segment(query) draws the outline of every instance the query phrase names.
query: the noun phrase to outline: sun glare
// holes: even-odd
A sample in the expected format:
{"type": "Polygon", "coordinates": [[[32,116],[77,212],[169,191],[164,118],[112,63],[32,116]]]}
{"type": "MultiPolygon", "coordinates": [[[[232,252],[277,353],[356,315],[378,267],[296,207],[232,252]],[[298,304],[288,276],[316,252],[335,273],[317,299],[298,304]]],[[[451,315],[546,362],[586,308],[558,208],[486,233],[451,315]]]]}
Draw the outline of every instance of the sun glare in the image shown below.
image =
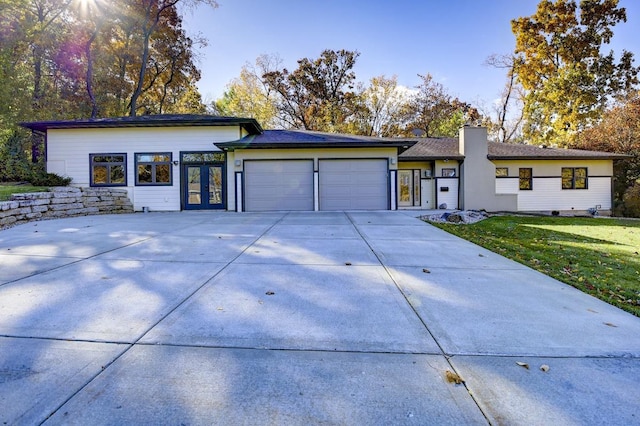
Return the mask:
{"type": "Polygon", "coordinates": [[[75,5],[81,16],[86,18],[91,14],[95,13],[97,9],[97,0],[74,0],[75,5]]]}

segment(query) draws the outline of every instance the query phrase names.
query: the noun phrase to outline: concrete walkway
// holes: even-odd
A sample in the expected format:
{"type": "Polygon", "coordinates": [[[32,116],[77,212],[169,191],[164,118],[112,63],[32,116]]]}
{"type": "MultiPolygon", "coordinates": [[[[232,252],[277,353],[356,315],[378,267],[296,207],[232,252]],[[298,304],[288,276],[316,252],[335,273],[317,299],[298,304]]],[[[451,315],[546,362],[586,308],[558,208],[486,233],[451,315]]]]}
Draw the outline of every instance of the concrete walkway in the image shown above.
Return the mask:
{"type": "Polygon", "coordinates": [[[0,231],[0,423],[5,424],[383,424],[640,424],[640,319],[532,270],[419,221],[406,212],[290,213],[240,213],[184,212],[83,217],[31,223],[0,231]],[[446,372],[457,373],[466,383],[449,383],[446,372]]]}

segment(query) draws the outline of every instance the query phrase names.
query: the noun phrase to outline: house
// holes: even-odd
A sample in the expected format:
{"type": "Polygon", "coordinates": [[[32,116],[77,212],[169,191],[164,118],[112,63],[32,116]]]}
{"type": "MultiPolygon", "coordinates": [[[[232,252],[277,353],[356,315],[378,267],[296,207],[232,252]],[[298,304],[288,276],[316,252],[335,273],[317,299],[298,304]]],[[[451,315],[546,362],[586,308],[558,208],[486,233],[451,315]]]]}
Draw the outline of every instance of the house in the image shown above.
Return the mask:
{"type": "Polygon", "coordinates": [[[44,136],[47,171],[73,178],[72,185],[79,186],[126,188],[136,210],[171,211],[197,209],[222,209],[236,211],[388,210],[449,208],[482,209],[489,211],[565,211],[582,212],[595,207],[606,212],[611,209],[613,161],[624,156],[608,153],[489,143],[485,128],[464,126],[458,138],[381,138],[292,130],[263,130],[255,119],[201,115],[159,115],[149,116],[21,123],[25,127],[44,136]]]}

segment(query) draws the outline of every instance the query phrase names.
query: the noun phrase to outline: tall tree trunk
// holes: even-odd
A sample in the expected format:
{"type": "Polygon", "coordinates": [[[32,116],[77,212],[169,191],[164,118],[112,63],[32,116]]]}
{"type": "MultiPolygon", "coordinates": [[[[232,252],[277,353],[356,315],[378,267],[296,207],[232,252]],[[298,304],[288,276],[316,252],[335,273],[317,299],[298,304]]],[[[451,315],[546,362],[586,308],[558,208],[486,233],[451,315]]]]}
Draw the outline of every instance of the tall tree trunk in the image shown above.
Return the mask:
{"type": "Polygon", "coordinates": [[[91,118],[96,118],[98,114],[98,107],[93,90],[93,60],[91,52],[91,45],[95,40],[97,36],[99,29],[96,27],[91,36],[88,40],[85,46],[86,55],[87,61],[86,84],[87,93],[92,106],[91,118]]]}

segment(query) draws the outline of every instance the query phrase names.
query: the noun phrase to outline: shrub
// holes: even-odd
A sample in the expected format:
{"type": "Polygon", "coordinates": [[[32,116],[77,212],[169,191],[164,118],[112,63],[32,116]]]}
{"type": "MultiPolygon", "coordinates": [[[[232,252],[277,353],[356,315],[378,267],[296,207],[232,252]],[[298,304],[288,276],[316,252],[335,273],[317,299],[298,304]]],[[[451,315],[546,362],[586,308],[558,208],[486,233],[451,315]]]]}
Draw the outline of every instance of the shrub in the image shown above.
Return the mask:
{"type": "Polygon", "coordinates": [[[630,217],[640,217],[640,183],[636,183],[625,191],[623,199],[624,205],[624,210],[625,216],[630,217]]]}
{"type": "Polygon", "coordinates": [[[29,175],[28,181],[34,186],[68,186],[72,180],[71,178],[67,177],[63,177],[58,175],[54,173],[47,173],[39,170],[32,173],[30,177],[29,175]]]}

